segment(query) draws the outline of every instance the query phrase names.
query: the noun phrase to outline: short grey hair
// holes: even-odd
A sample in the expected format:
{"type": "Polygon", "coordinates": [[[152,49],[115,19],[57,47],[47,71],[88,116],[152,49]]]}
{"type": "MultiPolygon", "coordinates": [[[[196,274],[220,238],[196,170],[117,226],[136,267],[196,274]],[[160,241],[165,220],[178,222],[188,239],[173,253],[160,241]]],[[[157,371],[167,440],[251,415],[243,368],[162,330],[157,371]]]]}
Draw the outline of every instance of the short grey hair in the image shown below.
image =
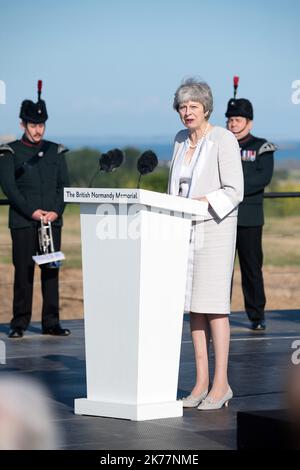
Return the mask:
{"type": "Polygon", "coordinates": [[[206,119],[210,119],[209,118],[213,110],[213,98],[211,89],[207,83],[203,81],[199,81],[193,78],[186,78],[182,83],[177,89],[174,97],[173,108],[178,111],[181,104],[189,101],[195,101],[201,103],[203,106],[206,119]]]}

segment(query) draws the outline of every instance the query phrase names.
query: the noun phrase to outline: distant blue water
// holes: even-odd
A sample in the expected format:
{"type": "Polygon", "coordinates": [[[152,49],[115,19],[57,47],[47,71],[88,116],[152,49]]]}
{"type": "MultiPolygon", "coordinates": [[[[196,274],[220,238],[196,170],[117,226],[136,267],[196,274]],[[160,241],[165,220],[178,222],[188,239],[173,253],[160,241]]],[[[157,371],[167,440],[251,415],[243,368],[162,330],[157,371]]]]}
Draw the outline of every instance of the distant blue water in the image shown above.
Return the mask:
{"type": "MultiPolygon", "coordinates": [[[[109,142],[101,143],[93,139],[89,140],[79,139],[67,139],[61,140],[61,141],[71,149],[73,150],[84,147],[90,147],[98,150],[102,152],[105,152],[113,148],[123,148],[128,146],[137,148],[142,151],[150,149],[155,152],[159,160],[170,160],[172,156],[173,142],[157,143],[138,142],[135,144],[127,140],[122,142],[122,140],[118,139],[114,142],[109,142]]],[[[300,142],[284,142],[276,144],[280,147],[275,154],[276,160],[300,160],[300,142]]]]}

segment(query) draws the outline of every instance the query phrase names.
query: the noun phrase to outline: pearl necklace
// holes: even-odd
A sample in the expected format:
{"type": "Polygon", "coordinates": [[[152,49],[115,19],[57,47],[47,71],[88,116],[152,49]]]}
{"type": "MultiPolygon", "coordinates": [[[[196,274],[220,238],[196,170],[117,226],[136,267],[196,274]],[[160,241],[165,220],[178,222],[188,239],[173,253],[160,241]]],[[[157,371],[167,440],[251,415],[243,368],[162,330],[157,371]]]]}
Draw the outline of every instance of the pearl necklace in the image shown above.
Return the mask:
{"type": "Polygon", "coordinates": [[[196,148],[200,140],[205,136],[207,132],[209,127],[209,123],[207,123],[206,127],[196,145],[192,145],[190,139],[191,138],[188,138],[189,146],[189,148],[194,149],[196,148]]]}

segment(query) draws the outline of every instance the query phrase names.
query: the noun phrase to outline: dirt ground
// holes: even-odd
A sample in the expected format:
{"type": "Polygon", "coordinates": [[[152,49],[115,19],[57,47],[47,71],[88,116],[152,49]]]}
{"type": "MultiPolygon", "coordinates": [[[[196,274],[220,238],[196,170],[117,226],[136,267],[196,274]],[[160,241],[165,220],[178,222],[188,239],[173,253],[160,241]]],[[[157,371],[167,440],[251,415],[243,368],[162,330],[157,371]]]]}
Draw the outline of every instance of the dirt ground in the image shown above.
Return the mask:
{"type": "MultiPolygon", "coordinates": [[[[267,266],[264,270],[264,275],[268,310],[287,309],[300,309],[300,267],[277,267],[267,266]]],[[[82,273],[80,269],[70,268],[65,267],[61,269],[60,278],[60,291],[61,319],[77,319],[83,317],[82,273]]],[[[0,323],[6,323],[10,321],[12,311],[13,273],[13,267],[8,264],[0,264],[1,276],[0,290],[1,300],[0,323]]],[[[240,281],[240,274],[238,268],[235,273],[232,306],[232,311],[240,311],[244,309],[240,281]]],[[[36,276],[34,292],[33,320],[40,320],[41,302],[39,274],[39,268],[36,268],[36,276]]]]}

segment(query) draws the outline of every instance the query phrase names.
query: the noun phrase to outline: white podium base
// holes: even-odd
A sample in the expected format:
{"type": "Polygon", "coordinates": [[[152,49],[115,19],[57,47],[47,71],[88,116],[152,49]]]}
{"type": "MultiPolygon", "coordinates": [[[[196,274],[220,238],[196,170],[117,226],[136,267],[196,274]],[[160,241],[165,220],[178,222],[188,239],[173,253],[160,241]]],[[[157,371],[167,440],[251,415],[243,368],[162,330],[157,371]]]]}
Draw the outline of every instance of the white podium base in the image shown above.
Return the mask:
{"type": "Polygon", "coordinates": [[[164,418],[183,417],[183,407],[181,401],[159,403],[141,404],[131,404],[121,403],[103,402],[91,400],[85,398],[75,399],[75,414],[118,418],[121,419],[126,419],[135,421],[150,420],[164,418]]]}

